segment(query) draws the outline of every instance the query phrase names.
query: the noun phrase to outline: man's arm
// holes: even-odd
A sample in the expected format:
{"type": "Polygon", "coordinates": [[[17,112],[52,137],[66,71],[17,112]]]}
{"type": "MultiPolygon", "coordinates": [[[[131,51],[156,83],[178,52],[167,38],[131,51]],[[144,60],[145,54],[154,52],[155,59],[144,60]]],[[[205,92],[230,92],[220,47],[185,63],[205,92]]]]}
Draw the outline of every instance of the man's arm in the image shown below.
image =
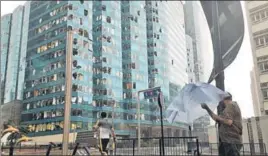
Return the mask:
{"type": "Polygon", "coordinates": [[[97,129],[99,126],[99,119],[97,122],[93,127],[95,129],[97,129]]]}
{"type": "Polygon", "coordinates": [[[212,112],[211,109],[205,104],[201,104],[201,107],[207,111],[208,113],[212,118],[214,120],[221,123],[231,126],[233,122],[232,120],[223,118],[219,116],[214,113],[213,114],[213,110],[212,112]]]}

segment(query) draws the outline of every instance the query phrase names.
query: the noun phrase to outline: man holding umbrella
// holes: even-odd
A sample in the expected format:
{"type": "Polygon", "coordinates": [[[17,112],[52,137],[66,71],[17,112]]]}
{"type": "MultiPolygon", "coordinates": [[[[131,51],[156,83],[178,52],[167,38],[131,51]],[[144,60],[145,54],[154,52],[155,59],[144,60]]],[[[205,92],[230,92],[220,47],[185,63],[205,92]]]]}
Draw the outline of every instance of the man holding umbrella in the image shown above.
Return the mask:
{"type": "Polygon", "coordinates": [[[214,114],[211,110],[207,105],[208,104],[202,103],[201,106],[204,110],[205,109],[212,118],[214,120],[220,124],[219,129],[219,138],[221,141],[219,147],[219,152],[220,156],[240,156],[240,150],[242,146],[242,118],[240,109],[237,103],[233,101],[232,100],[232,96],[229,92],[223,99],[223,103],[225,107],[222,113],[218,115],[214,114]]]}

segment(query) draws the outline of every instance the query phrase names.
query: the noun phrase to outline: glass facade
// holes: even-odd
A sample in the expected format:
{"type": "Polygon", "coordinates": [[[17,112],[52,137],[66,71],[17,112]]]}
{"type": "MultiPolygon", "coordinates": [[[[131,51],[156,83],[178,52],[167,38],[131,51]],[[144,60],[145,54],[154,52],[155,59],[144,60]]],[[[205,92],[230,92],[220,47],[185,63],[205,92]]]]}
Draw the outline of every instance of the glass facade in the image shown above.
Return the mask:
{"type": "MultiPolygon", "coordinates": [[[[28,32],[24,37],[28,38],[27,43],[27,49],[25,75],[25,84],[23,90],[23,101],[22,124],[29,126],[34,136],[62,133],[63,123],[63,112],[65,100],[65,75],[67,34],[68,30],[73,31],[72,68],[72,96],[71,119],[71,131],[92,130],[92,126],[100,116],[100,112],[104,111],[108,112],[108,118],[113,122],[117,135],[136,135],[137,117],[136,113],[137,101],[137,91],[145,89],[160,86],[165,96],[165,104],[168,105],[169,101],[175,96],[180,87],[187,82],[185,37],[183,23],[183,11],[181,2],[132,1],[48,1],[30,2],[28,32]],[[178,20],[173,21],[176,14],[180,12],[178,20]],[[171,72],[176,72],[173,76],[171,72]]],[[[160,126],[159,111],[156,98],[147,100],[141,100],[141,122],[145,127],[160,126]]],[[[170,125],[165,121],[165,125],[185,127],[182,123],[170,125]]]]}
{"type": "Polygon", "coordinates": [[[19,77],[18,76],[20,65],[20,60],[21,50],[23,31],[22,33],[23,26],[24,6],[20,6],[16,8],[12,14],[12,23],[11,27],[10,40],[8,54],[8,58],[6,78],[5,86],[5,90],[4,103],[11,102],[9,101],[15,100],[18,93],[17,86],[18,88],[18,81],[19,77]]]}
{"type": "Polygon", "coordinates": [[[26,2],[24,6],[24,14],[23,18],[22,35],[21,42],[20,53],[19,64],[18,73],[17,88],[17,92],[16,99],[21,100],[23,99],[24,80],[25,74],[26,62],[27,44],[28,40],[28,36],[29,18],[30,6],[30,2],[26,2]]]}
{"type": "Polygon", "coordinates": [[[196,82],[206,82],[209,78],[210,75],[213,67],[213,51],[211,38],[210,33],[206,19],[202,8],[200,2],[188,1],[186,1],[185,4],[184,8],[185,12],[185,29],[186,34],[190,36],[192,38],[193,48],[194,66],[194,70],[195,78],[196,82]]]}
{"type": "Polygon", "coordinates": [[[8,14],[1,17],[1,57],[0,55],[1,61],[1,82],[0,80],[1,88],[1,103],[3,103],[5,89],[5,81],[7,65],[9,49],[10,32],[11,26],[12,14],[8,14]]]}

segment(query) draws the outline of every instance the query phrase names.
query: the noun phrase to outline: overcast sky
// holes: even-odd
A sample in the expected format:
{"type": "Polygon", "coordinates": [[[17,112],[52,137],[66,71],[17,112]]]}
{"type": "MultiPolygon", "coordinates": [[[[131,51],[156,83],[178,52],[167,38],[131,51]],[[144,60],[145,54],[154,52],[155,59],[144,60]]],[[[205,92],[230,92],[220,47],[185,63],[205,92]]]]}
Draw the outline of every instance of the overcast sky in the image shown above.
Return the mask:
{"type": "MultiPolygon", "coordinates": [[[[239,53],[235,61],[226,69],[225,76],[225,80],[226,90],[230,92],[238,103],[240,105],[243,117],[250,117],[254,115],[253,111],[252,100],[250,85],[251,81],[250,80],[250,72],[253,66],[252,56],[251,51],[251,47],[248,32],[247,22],[244,23],[246,23],[245,30],[244,42],[243,43],[239,53]]],[[[8,14],[6,13],[11,13],[18,5],[22,5],[26,2],[24,1],[1,1],[1,15],[8,14]]],[[[247,17],[245,15],[245,10],[244,12],[244,17],[247,17]]],[[[242,2],[243,7],[244,6],[244,2],[242,2]]],[[[244,18],[245,22],[247,20],[244,18]]]]}

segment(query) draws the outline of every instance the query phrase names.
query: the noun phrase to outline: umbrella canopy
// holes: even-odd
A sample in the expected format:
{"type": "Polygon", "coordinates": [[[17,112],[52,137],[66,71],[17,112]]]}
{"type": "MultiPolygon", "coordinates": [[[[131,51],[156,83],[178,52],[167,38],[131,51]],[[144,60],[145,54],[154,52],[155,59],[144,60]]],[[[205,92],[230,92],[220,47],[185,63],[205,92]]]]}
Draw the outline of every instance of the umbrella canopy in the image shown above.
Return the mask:
{"type": "Polygon", "coordinates": [[[167,119],[170,123],[175,122],[182,122],[193,123],[194,120],[198,118],[207,114],[207,112],[201,108],[200,104],[203,103],[207,103],[209,107],[213,110],[216,109],[217,105],[224,97],[228,96],[228,93],[225,92],[210,84],[206,83],[192,83],[184,86],[182,90],[180,91],[178,95],[172,102],[169,106],[166,111],[166,117],[167,119]]]}

